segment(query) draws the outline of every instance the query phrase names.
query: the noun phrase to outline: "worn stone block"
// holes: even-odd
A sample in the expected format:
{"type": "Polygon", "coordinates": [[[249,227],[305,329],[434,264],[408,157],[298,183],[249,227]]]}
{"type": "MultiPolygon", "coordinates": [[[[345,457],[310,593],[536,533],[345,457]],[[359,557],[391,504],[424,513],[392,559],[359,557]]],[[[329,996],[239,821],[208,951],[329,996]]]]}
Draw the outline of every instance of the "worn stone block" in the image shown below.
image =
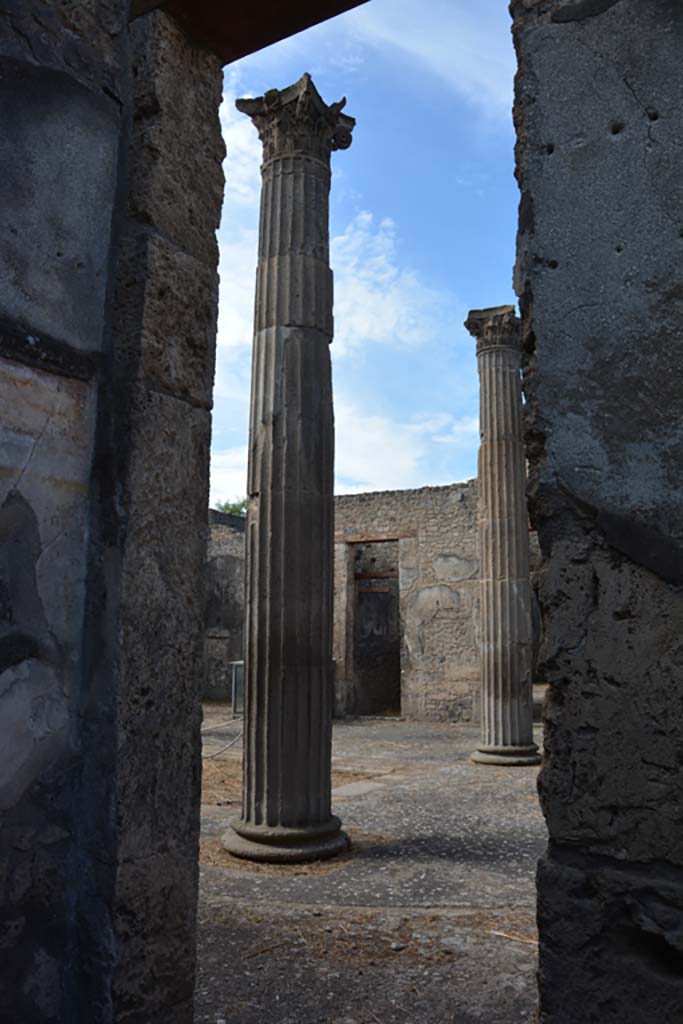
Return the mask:
{"type": "Polygon", "coordinates": [[[683,835],[670,824],[677,817],[680,800],[680,774],[683,751],[683,706],[679,691],[683,665],[683,597],[661,586],[661,581],[596,543],[589,560],[579,561],[571,542],[561,541],[554,546],[554,558],[544,575],[542,593],[549,628],[544,647],[546,676],[554,680],[545,707],[547,762],[540,780],[541,799],[552,836],[559,842],[580,845],[595,852],[640,861],[662,858],[683,866],[683,835]],[[609,742],[602,740],[601,729],[608,730],[609,742]],[[563,628],[558,612],[565,611],[563,628]],[[568,607],[567,594],[575,595],[568,607]]]}
{"type": "Polygon", "coordinates": [[[68,379],[0,359],[0,406],[4,409],[0,450],[0,747],[3,753],[0,777],[0,886],[0,929],[6,940],[0,989],[0,1020],[65,1020],[61,975],[67,925],[65,900],[71,878],[67,854],[73,831],[72,804],[75,787],[72,709],[80,682],[80,660],[84,609],[89,487],[95,415],[94,385],[68,379]]]}
{"type": "Polygon", "coordinates": [[[221,135],[213,116],[221,101],[222,75],[219,59],[207,51],[192,45],[173,19],[158,11],[135,21],[131,28],[136,113],[131,142],[136,151],[136,161],[131,171],[129,195],[129,213],[135,219],[153,226],[181,249],[213,269],[217,263],[217,245],[215,234],[220,219],[224,181],[221,167],[225,152],[221,135]]]}
{"type": "Polygon", "coordinates": [[[555,1024],[556,1020],[586,1024],[641,1024],[652,1021],[677,1021],[683,1004],[683,876],[660,861],[649,865],[631,865],[579,854],[554,854],[552,850],[538,863],[538,924],[544,940],[540,948],[541,1024],[555,1024]]]}
{"type": "Polygon", "coordinates": [[[0,317],[24,327],[26,348],[36,344],[35,335],[46,335],[80,350],[97,350],[101,347],[112,215],[116,182],[119,136],[119,112],[113,101],[78,84],[63,72],[5,58],[1,61],[0,92],[4,126],[0,141],[0,161],[4,169],[0,184],[0,205],[3,210],[0,251],[0,317]]]}
{"type": "Polygon", "coordinates": [[[174,843],[169,851],[160,850],[150,857],[131,858],[120,867],[116,901],[117,933],[121,951],[113,981],[113,990],[118,1020],[127,1024],[163,1024],[192,1024],[193,968],[195,958],[194,937],[198,867],[198,849],[195,841],[188,844],[174,843]]]}
{"type": "Polygon", "coordinates": [[[120,857],[138,858],[156,852],[161,844],[182,845],[197,837],[198,815],[200,694],[203,677],[204,592],[202,584],[206,544],[205,512],[208,502],[208,456],[210,440],[210,414],[167,395],[139,388],[135,395],[131,423],[131,447],[126,539],[123,553],[120,637],[120,684],[118,694],[118,744],[121,763],[117,781],[117,800],[125,826],[120,835],[120,857]]]}
{"type": "Polygon", "coordinates": [[[129,13],[129,0],[53,0],[49,4],[42,0],[12,0],[4,5],[2,15],[1,49],[4,56],[47,68],[64,71],[69,77],[110,98],[116,107],[123,101],[127,85],[127,29],[129,13]]]}
{"type": "Polygon", "coordinates": [[[70,697],[77,685],[84,604],[87,503],[94,429],[95,397],[92,385],[64,379],[0,359],[0,403],[4,409],[0,463],[0,712],[4,769],[0,781],[0,807],[11,808],[67,747],[70,697]]]}
{"type": "Polygon", "coordinates": [[[679,938],[663,924],[658,900],[681,899],[668,885],[681,867],[680,800],[683,730],[681,625],[683,612],[683,411],[679,382],[683,373],[683,293],[680,282],[683,209],[680,52],[683,45],[683,8],[670,0],[604,2],[558,0],[537,4],[512,2],[519,67],[516,84],[517,174],[522,193],[515,278],[524,320],[531,508],[542,551],[539,592],[545,635],[540,657],[550,686],[546,702],[545,759],[539,785],[552,842],[550,860],[540,873],[541,1010],[546,1024],[573,1024],[577,1020],[645,1021],[678,1017],[681,1007],[679,938]]]}
{"type": "Polygon", "coordinates": [[[141,376],[152,386],[157,385],[197,405],[210,409],[215,363],[216,326],[218,299],[218,276],[215,266],[209,267],[175,246],[161,235],[132,230],[124,240],[119,263],[119,273],[125,300],[117,303],[117,334],[116,359],[126,372],[141,376]]]}
{"type": "Polygon", "coordinates": [[[678,6],[660,0],[644,8],[624,0],[598,16],[567,21],[539,14],[519,14],[517,37],[520,60],[517,116],[522,131],[519,166],[523,203],[517,274],[532,361],[526,382],[532,419],[532,440],[544,438],[544,448],[532,448],[531,493],[544,559],[540,592],[545,624],[544,670],[553,687],[542,789],[552,831],[560,841],[574,837],[619,856],[681,858],[679,840],[656,824],[657,808],[673,799],[678,769],[673,751],[680,749],[683,710],[675,699],[681,668],[680,626],[683,602],[675,587],[683,521],[680,479],[683,430],[677,384],[683,357],[676,339],[683,321],[683,300],[675,278],[680,245],[678,212],[683,223],[683,193],[676,182],[683,139],[674,112],[683,104],[683,83],[665,67],[676,65],[683,36],[683,13],[678,6]],[[660,56],[655,65],[647,55],[655,38],[660,56]],[[621,742],[600,742],[603,728],[621,742]]]}

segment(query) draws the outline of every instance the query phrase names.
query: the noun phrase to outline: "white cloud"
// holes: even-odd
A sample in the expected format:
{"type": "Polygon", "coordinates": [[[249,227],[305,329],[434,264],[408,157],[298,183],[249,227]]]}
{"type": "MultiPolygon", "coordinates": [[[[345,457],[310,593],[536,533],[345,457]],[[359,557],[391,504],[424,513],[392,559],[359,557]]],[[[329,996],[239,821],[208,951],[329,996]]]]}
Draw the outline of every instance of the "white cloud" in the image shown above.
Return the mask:
{"type": "Polygon", "coordinates": [[[392,47],[439,78],[442,84],[492,116],[509,115],[512,103],[515,62],[506,4],[498,0],[431,0],[428,4],[423,0],[374,0],[356,11],[346,24],[362,40],[378,48],[392,47]]]}
{"type": "Polygon", "coordinates": [[[383,343],[396,348],[420,346],[434,339],[452,301],[451,297],[428,287],[412,269],[400,266],[397,257],[396,224],[390,219],[385,219],[375,226],[372,214],[366,211],[358,214],[345,231],[331,241],[331,262],[335,276],[335,335],[333,351],[335,358],[346,356],[369,343],[383,343]]]}
{"type": "MultiPolygon", "coordinates": [[[[434,430],[443,428],[452,418],[445,414],[429,415],[408,423],[398,422],[385,415],[367,413],[345,395],[335,395],[335,445],[336,489],[337,493],[351,493],[376,490],[409,488],[425,485],[425,462],[428,457],[430,438],[434,430]]],[[[429,478],[430,484],[446,483],[450,481],[429,478]]]]}
{"type": "Polygon", "coordinates": [[[236,228],[230,241],[220,241],[220,294],[218,328],[219,345],[227,349],[242,349],[250,347],[253,333],[253,312],[258,246],[257,230],[253,228],[236,228]]]}
{"type": "MultiPolygon", "coordinates": [[[[433,485],[450,482],[450,478],[438,479],[426,470],[430,441],[435,440],[433,432],[452,424],[452,417],[446,414],[425,415],[407,423],[401,423],[385,415],[368,413],[346,396],[338,395],[335,399],[336,492],[341,493],[419,487],[428,482],[433,485]]],[[[211,503],[240,498],[246,493],[247,462],[248,450],[245,444],[212,452],[210,491],[211,503]]]]}
{"type": "Polygon", "coordinates": [[[251,120],[238,112],[234,106],[235,96],[249,93],[237,69],[226,69],[221,120],[226,146],[226,188],[222,224],[219,234],[220,266],[220,285],[215,388],[215,418],[220,422],[223,418],[225,403],[229,403],[229,417],[234,423],[247,422],[250,385],[250,359],[253,330],[253,310],[258,242],[257,220],[260,195],[260,171],[261,145],[251,120]]]}
{"type": "Polygon", "coordinates": [[[220,117],[223,137],[226,145],[226,158],[224,164],[226,180],[226,210],[232,211],[235,206],[258,207],[260,191],[260,169],[262,149],[258,134],[250,118],[235,109],[235,99],[243,95],[249,95],[249,90],[244,84],[239,70],[233,68],[225,71],[223,101],[220,110],[220,117]]]}
{"type": "Polygon", "coordinates": [[[247,445],[240,445],[228,449],[212,452],[210,474],[210,505],[215,506],[216,502],[243,498],[247,491],[247,445]]]}
{"type": "Polygon", "coordinates": [[[262,77],[277,76],[284,67],[308,68],[324,91],[326,77],[332,70],[349,77],[374,60],[375,54],[385,57],[390,47],[401,62],[396,71],[403,72],[406,59],[413,65],[407,72],[435,76],[445,88],[491,116],[510,120],[515,62],[507,4],[502,0],[374,0],[368,3],[286,39],[246,59],[248,66],[256,64],[262,77]]]}
{"type": "Polygon", "coordinates": [[[476,443],[479,436],[479,416],[464,416],[451,422],[450,427],[445,433],[434,435],[431,440],[436,443],[449,444],[468,450],[476,443]]]}

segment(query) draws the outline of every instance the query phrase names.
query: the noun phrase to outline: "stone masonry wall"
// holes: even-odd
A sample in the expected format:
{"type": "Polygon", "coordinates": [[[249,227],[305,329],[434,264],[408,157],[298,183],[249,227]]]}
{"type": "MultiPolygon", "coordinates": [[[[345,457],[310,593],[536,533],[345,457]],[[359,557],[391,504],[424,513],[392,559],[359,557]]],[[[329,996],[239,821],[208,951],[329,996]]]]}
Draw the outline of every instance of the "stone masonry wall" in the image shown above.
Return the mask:
{"type": "MultiPolygon", "coordinates": [[[[81,3],[27,1],[5,5],[0,16],[0,93],[3,127],[0,139],[0,410],[0,894],[0,1022],[80,1021],[90,992],[78,992],[78,979],[98,976],[97,953],[84,942],[82,923],[97,901],[90,895],[96,864],[92,851],[79,849],[78,831],[83,800],[83,631],[87,605],[88,547],[91,524],[91,482],[100,386],[109,343],[108,314],[116,252],[115,239],[123,208],[116,196],[122,184],[121,160],[126,148],[130,82],[126,0],[85,0],[81,3]]],[[[106,903],[110,893],[103,887],[98,902],[106,903]]],[[[96,1004],[89,1019],[101,1021],[96,1004]]]]}
{"type": "Polygon", "coordinates": [[[346,691],[353,687],[353,672],[348,653],[349,636],[354,636],[348,620],[352,615],[353,588],[349,586],[349,544],[380,539],[398,539],[401,631],[401,712],[407,716],[421,719],[470,720],[478,716],[479,665],[477,640],[478,626],[479,578],[476,481],[441,487],[336,496],[335,505],[336,572],[335,577],[335,655],[337,659],[337,705],[343,708],[348,702],[346,691]]]}
{"type": "Polygon", "coordinates": [[[207,556],[206,612],[206,676],[202,696],[209,700],[228,700],[231,696],[231,676],[228,662],[243,660],[244,577],[245,555],[245,518],[209,510],[210,535],[207,556]]]}
{"type": "Polygon", "coordinates": [[[122,1022],[185,1024],[192,1019],[199,820],[201,691],[204,672],[204,567],[206,557],[209,453],[218,292],[216,231],[222,209],[224,148],[218,114],[223,89],[220,60],[187,38],[172,17],[154,11],[131,24],[134,102],[126,218],[122,228],[113,317],[115,337],[108,455],[101,469],[104,487],[116,483],[109,507],[118,520],[103,536],[103,558],[115,565],[118,588],[105,589],[106,607],[115,622],[110,690],[106,689],[108,671],[100,675],[100,649],[91,650],[94,693],[90,739],[93,758],[107,734],[110,708],[116,719],[115,768],[110,791],[116,846],[116,899],[110,922],[118,949],[111,994],[122,1022]]]}
{"type": "Polygon", "coordinates": [[[528,438],[532,511],[543,555],[540,592],[545,638],[542,654],[549,689],[545,707],[545,760],[539,787],[551,841],[538,869],[542,1024],[629,1024],[680,1019],[683,1005],[683,831],[680,824],[683,775],[683,311],[683,121],[683,7],[678,0],[515,0],[512,5],[519,70],[516,83],[517,171],[522,192],[516,282],[523,315],[528,364],[524,379],[531,417],[528,438]]]}
{"type": "Polygon", "coordinates": [[[155,12],[128,26],[128,0],[28,0],[4,6],[0,19],[0,90],[3,106],[0,264],[0,676],[0,944],[0,1021],[185,1024],[192,1019],[200,770],[200,691],[203,673],[204,590],[211,396],[217,303],[217,228],[222,200],[221,71],[219,60],[191,43],[169,17],[155,12]]]}
{"type": "MultiPolygon", "coordinates": [[[[479,716],[479,668],[478,623],[479,607],[477,493],[476,480],[442,487],[335,496],[334,605],[335,715],[351,714],[357,703],[357,681],[353,669],[355,578],[359,559],[370,551],[377,563],[372,568],[379,573],[393,566],[393,545],[371,544],[377,539],[394,540],[398,545],[401,630],[401,713],[420,719],[477,721],[479,716]],[[392,560],[390,565],[382,565],[382,557],[392,560]]],[[[241,659],[241,635],[235,624],[243,617],[244,539],[242,522],[218,524],[224,517],[212,511],[207,573],[209,592],[214,591],[226,624],[217,629],[207,609],[207,649],[208,673],[205,695],[210,699],[228,699],[227,661],[241,659]]],[[[539,558],[536,534],[530,534],[533,585],[539,558]]]]}

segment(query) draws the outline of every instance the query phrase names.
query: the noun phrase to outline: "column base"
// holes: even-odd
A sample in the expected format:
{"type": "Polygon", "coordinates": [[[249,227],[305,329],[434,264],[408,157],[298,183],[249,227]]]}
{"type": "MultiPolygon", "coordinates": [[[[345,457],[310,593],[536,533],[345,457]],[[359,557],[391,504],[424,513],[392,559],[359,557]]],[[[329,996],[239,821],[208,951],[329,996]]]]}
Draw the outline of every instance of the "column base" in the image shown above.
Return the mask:
{"type": "Polygon", "coordinates": [[[223,847],[234,856],[250,860],[273,863],[300,863],[331,858],[347,849],[351,845],[348,837],[341,829],[341,821],[334,816],[323,825],[297,829],[280,826],[254,826],[238,818],[230,822],[230,827],[221,840],[223,847]]]}
{"type": "Polygon", "coordinates": [[[515,766],[533,766],[541,763],[541,757],[537,745],[533,743],[525,746],[491,746],[481,745],[471,756],[471,760],[476,763],[515,766]]]}

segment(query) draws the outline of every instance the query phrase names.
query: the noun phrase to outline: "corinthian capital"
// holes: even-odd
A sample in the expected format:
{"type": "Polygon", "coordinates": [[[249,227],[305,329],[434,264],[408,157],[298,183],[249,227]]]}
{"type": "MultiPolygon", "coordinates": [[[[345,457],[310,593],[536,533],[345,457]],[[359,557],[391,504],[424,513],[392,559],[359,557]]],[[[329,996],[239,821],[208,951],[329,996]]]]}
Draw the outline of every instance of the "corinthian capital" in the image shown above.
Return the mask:
{"type": "Polygon", "coordinates": [[[498,348],[511,348],[517,351],[521,351],[521,323],[512,304],[478,310],[470,311],[464,325],[471,335],[475,336],[477,343],[477,355],[487,350],[498,348]]]}
{"type": "Polygon", "coordinates": [[[327,161],[332,150],[349,148],[351,141],[351,133],[356,121],[341,112],[346,102],[345,98],[328,106],[321,98],[309,74],[305,73],[298,82],[282,90],[270,90],[262,97],[236,100],[236,106],[239,111],[250,116],[257,129],[264,148],[264,162],[280,156],[303,154],[327,161]]]}

